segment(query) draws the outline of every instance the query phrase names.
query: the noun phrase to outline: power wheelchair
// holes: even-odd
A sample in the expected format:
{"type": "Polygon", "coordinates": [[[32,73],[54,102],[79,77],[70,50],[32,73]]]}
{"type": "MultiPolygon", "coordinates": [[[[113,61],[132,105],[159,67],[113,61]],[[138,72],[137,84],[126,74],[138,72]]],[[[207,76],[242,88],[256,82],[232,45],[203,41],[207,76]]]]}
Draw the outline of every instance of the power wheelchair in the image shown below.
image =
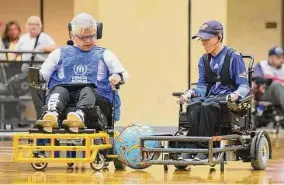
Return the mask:
{"type": "MultiPolygon", "coordinates": [[[[255,131],[255,128],[252,116],[252,107],[253,95],[250,95],[243,99],[235,102],[230,101],[230,97],[226,100],[219,101],[222,107],[222,117],[216,125],[216,135],[212,137],[199,137],[185,136],[185,132],[190,128],[190,123],[187,118],[186,112],[183,111],[183,105],[180,103],[179,112],[179,119],[178,130],[172,134],[161,134],[153,136],[146,136],[141,138],[141,144],[142,162],[150,164],[163,165],[166,172],[168,169],[168,165],[173,165],[178,169],[186,169],[188,165],[209,165],[213,168],[216,164],[220,164],[220,169],[223,173],[225,161],[232,161],[241,160],[244,162],[251,162],[252,167],[257,170],[264,170],[268,165],[268,161],[272,156],[272,151],[270,138],[267,132],[264,131],[260,132],[255,131]],[[208,160],[203,161],[185,160],[178,160],[178,156],[182,153],[187,153],[194,154],[201,153],[208,154],[208,160]],[[185,148],[183,144],[187,142],[208,142],[208,149],[185,148]],[[148,148],[143,144],[149,140],[154,140],[163,142],[162,147],[158,148],[148,148]],[[158,153],[163,153],[161,160],[149,159],[144,158],[144,155],[149,152],[158,153]]],[[[249,84],[251,88],[254,57],[242,55],[242,57],[250,59],[248,70],[249,84]]],[[[173,97],[179,97],[184,93],[178,92],[173,93],[173,97]]]]}
{"type": "MultiPolygon", "coordinates": [[[[115,111],[114,107],[116,94],[121,84],[118,84],[113,91],[113,101],[111,104],[111,113],[106,117],[99,106],[95,106],[90,117],[86,119],[85,124],[74,122],[75,123],[64,124],[64,120],[69,112],[74,111],[76,108],[74,103],[69,103],[59,118],[58,125],[51,122],[42,123],[42,127],[51,127],[48,133],[40,126],[30,129],[28,134],[16,134],[13,138],[13,156],[14,162],[30,162],[32,166],[35,170],[42,170],[46,168],[49,162],[60,163],[66,163],[69,168],[73,167],[74,163],[79,162],[89,162],[92,169],[98,171],[109,165],[112,160],[116,169],[125,169],[126,166],[119,160],[113,148],[114,139],[118,133],[114,130],[114,119],[115,111]],[[70,127],[77,127],[77,131],[71,131],[70,127]]],[[[29,72],[29,85],[33,88],[44,92],[47,88],[47,84],[41,80],[39,69],[30,67],[29,72]]],[[[97,30],[97,39],[102,38],[102,32],[103,24],[99,22],[97,30]]],[[[86,84],[73,84],[69,85],[64,85],[65,88],[69,88],[86,86],[86,84]]],[[[45,96],[39,96],[39,99],[45,103],[45,96]]],[[[74,44],[71,40],[67,42],[68,46],[74,44]]],[[[69,31],[71,31],[71,25],[69,22],[68,27],[69,31]]]]}
{"type": "MultiPolygon", "coordinates": [[[[254,120],[256,128],[266,127],[268,124],[273,123],[273,126],[276,130],[276,134],[278,134],[281,126],[284,130],[284,111],[281,107],[280,105],[276,105],[269,101],[266,101],[260,100],[261,93],[257,95],[259,96],[255,96],[255,99],[252,113],[253,111],[254,120]]],[[[259,77],[254,77],[253,80],[254,81],[256,85],[264,85],[266,89],[267,88],[272,84],[272,80],[259,77]]]]}
{"type": "MultiPolygon", "coordinates": [[[[73,167],[74,163],[79,162],[89,162],[91,167],[95,170],[98,171],[107,166],[112,160],[116,169],[125,169],[126,166],[119,160],[113,149],[113,142],[117,134],[114,130],[114,110],[115,94],[120,85],[118,85],[114,91],[113,89],[113,95],[114,99],[112,105],[112,110],[109,116],[105,117],[99,106],[95,106],[92,117],[88,118],[85,123],[88,128],[80,127],[77,132],[71,131],[68,126],[63,124],[64,120],[69,112],[75,111],[75,104],[68,104],[65,110],[59,118],[59,122],[58,127],[55,127],[53,123],[45,123],[54,128],[49,133],[40,127],[37,127],[30,129],[28,134],[17,134],[13,137],[14,161],[17,162],[31,162],[32,167],[37,170],[42,170],[47,167],[48,162],[66,162],[69,168],[73,167]]],[[[39,73],[39,69],[31,67],[29,71],[29,83],[32,88],[45,89],[46,84],[40,82],[39,73]]],[[[74,86],[79,87],[83,85],[81,84],[65,85],[67,89],[74,86]]],[[[80,126],[76,123],[74,124],[79,127],[80,126]]]]}

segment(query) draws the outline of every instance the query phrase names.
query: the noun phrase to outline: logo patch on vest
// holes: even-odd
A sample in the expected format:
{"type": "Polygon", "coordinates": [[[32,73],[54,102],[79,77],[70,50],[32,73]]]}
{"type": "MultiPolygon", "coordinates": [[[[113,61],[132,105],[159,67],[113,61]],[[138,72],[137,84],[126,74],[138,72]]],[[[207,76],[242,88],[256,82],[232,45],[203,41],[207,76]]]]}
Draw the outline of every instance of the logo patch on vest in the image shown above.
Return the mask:
{"type": "Polygon", "coordinates": [[[78,64],[80,65],[75,65],[73,69],[75,74],[78,75],[85,75],[87,71],[87,67],[88,66],[84,65],[78,64]]]}
{"type": "Polygon", "coordinates": [[[75,76],[72,76],[72,83],[87,83],[88,79],[87,81],[87,76],[85,76],[87,72],[88,69],[86,65],[78,64],[80,65],[75,65],[73,68],[73,69],[75,76]]]}

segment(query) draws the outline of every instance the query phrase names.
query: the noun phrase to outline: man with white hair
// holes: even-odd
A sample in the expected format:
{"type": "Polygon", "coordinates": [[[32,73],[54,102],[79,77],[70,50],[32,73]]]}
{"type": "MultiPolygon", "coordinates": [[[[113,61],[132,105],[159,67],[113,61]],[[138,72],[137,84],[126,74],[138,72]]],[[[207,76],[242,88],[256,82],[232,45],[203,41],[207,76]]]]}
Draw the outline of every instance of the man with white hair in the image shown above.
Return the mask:
{"type": "MultiPolygon", "coordinates": [[[[50,90],[46,101],[47,109],[42,118],[43,121],[49,121],[58,122],[58,118],[70,100],[76,104],[76,111],[68,113],[66,120],[69,121],[78,121],[86,124],[85,120],[92,115],[92,110],[96,104],[99,106],[106,117],[111,113],[111,103],[113,99],[112,94],[112,87],[120,82],[123,83],[128,79],[128,73],[114,54],[109,50],[96,45],[97,33],[97,24],[93,17],[85,13],[81,13],[73,18],[71,23],[72,27],[72,31],[70,33],[71,37],[74,42],[75,46],[67,46],[59,48],[52,52],[42,65],[40,71],[43,79],[48,83],[48,87],[50,90]],[[71,90],[64,87],[67,84],[83,84],[83,87],[75,88],[71,90]]],[[[116,93],[115,112],[115,120],[119,120],[120,97],[116,93]]],[[[85,125],[89,128],[92,128],[92,125],[85,125]]]]}
{"type": "MultiPolygon", "coordinates": [[[[17,42],[16,50],[35,51],[40,51],[44,52],[49,53],[53,51],[57,48],[57,46],[54,40],[46,33],[42,32],[42,24],[41,19],[37,16],[32,16],[28,18],[26,25],[28,32],[24,34],[20,37],[18,44],[17,42]]],[[[48,54],[36,54],[33,59],[37,61],[43,61],[47,58],[48,54]]],[[[25,61],[30,61],[34,55],[30,54],[23,54],[22,56],[22,60],[25,61]]],[[[26,70],[28,66],[26,65],[25,64],[24,70],[26,70]]]]}

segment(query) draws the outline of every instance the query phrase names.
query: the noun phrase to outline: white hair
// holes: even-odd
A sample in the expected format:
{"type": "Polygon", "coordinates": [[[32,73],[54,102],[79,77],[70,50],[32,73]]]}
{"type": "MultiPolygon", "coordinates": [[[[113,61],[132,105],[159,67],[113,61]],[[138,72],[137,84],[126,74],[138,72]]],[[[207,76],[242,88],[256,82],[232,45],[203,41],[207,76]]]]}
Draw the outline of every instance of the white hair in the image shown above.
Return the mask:
{"type": "Polygon", "coordinates": [[[95,19],[90,15],[86,13],[81,13],[73,18],[71,23],[72,27],[72,33],[74,34],[78,34],[82,32],[86,29],[95,29],[93,30],[97,31],[97,24],[95,19]]]}
{"type": "Polygon", "coordinates": [[[34,23],[39,24],[40,27],[42,27],[42,23],[40,17],[36,16],[30,16],[27,21],[27,25],[30,23],[34,23]]]}

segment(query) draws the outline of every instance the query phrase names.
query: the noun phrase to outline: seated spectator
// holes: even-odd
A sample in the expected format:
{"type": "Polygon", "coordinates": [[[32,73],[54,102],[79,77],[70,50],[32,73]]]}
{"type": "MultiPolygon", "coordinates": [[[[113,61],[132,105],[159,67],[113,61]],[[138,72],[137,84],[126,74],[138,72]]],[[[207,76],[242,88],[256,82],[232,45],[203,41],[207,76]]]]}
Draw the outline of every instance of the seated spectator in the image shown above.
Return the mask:
{"type": "MultiPolygon", "coordinates": [[[[21,32],[21,30],[19,24],[15,21],[11,21],[6,24],[5,32],[4,30],[4,32],[2,41],[3,41],[5,49],[11,50],[15,50],[16,48],[16,44],[18,43],[21,32]]],[[[7,54],[7,59],[10,60],[14,59],[14,57],[12,53],[8,53],[10,54],[7,54]]],[[[20,55],[17,59],[17,60],[21,60],[20,55]]]]}
{"type": "Polygon", "coordinates": [[[256,99],[259,101],[269,101],[276,105],[280,105],[284,111],[284,62],[283,64],[284,50],[280,47],[275,47],[271,49],[270,49],[268,54],[268,58],[269,59],[260,61],[255,67],[253,78],[255,79],[253,85],[253,91],[255,94],[256,99]]]}

